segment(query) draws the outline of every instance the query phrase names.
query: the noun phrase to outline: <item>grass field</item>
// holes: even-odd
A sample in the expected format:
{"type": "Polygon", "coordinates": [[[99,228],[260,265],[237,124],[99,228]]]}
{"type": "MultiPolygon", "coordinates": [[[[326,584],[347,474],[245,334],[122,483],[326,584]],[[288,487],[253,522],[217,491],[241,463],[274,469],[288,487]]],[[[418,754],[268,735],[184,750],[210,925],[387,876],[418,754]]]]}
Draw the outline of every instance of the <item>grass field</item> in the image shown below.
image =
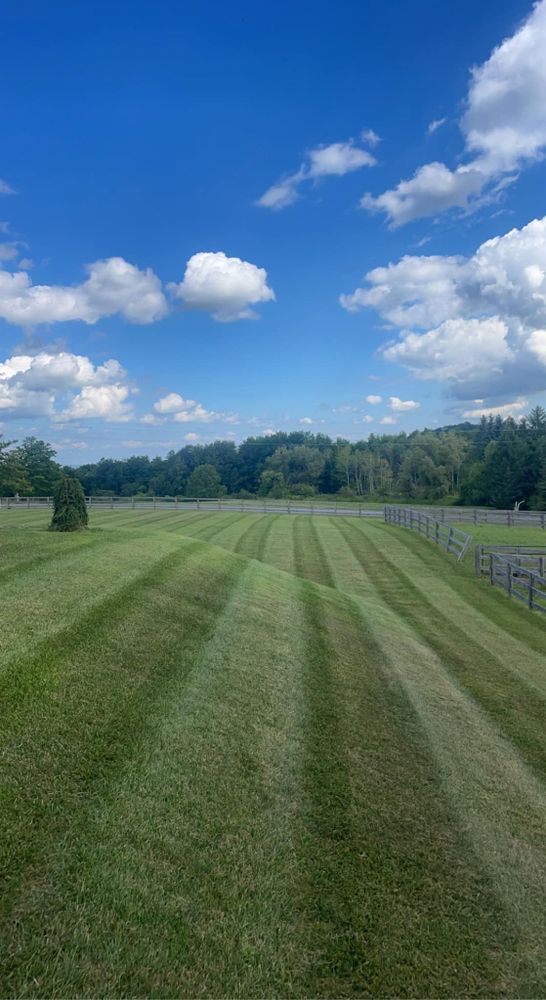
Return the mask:
{"type": "MultiPolygon", "coordinates": [[[[472,576],[472,557],[463,566],[411,532],[363,519],[229,513],[97,512],[85,534],[47,534],[44,512],[10,511],[0,518],[0,872],[0,996],[329,997],[538,997],[546,994],[546,811],[545,778],[546,622],[472,576]]],[[[545,545],[541,531],[479,527],[480,540],[545,545]]]]}

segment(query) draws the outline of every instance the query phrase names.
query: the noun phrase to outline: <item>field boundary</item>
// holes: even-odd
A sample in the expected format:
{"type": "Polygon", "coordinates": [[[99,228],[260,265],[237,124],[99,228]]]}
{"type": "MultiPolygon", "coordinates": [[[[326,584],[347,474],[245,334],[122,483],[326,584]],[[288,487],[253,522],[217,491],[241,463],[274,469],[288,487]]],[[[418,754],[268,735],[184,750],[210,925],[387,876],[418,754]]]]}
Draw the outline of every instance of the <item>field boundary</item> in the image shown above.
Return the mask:
{"type": "MultiPolygon", "coordinates": [[[[171,496],[109,496],[105,497],[87,496],[86,501],[89,508],[105,509],[128,508],[137,510],[184,509],[204,509],[271,512],[282,513],[332,514],[345,513],[352,516],[383,517],[384,505],[363,499],[323,500],[319,497],[298,499],[248,498],[218,498],[171,496]]],[[[439,507],[414,504],[410,508],[444,524],[455,523],[480,525],[485,524],[526,527],[534,526],[546,530],[546,511],[520,511],[493,508],[439,507]]],[[[52,507],[52,497],[0,497],[0,510],[22,507],[27,508],[52,507]]],[[[405,503],[391,503],[386,506],[409,510],[405,503]]]]}
{"type": "Polygon", "coordinates": [[[396,525],[417,532],[449,553],[455,555],[458,562],[463,559],[472,541],[471,536],[452,526],[412,508],[389,506],[384,507],[384,519],[386,523],[396,525]]]}
{"type": "MultiPolygon", "coordinates": [[[[193,498],[177,497],[92,497],[86,497],[87,508],[91,510],[175,511],[180,512],[195,510],[200,511],[229,511],[283,514],[331,515],[375,518],[382,519],[384,514],[381,508],[371,509],[362,504],[337,502],[327,504],[309,500],[296,501],[290,500],[276,501],[268,498],[258,499],[193,498]]],[[[31,510],[53,508],[53,497],[1,497],[0,502],[0,510],[31,510]]]]}
{"type": "Polygon", "coordinates": [[[488,577],[491,585],[501,588],[508,596],[524,603],[529,609],[546,613],[546,579],[544,572],[546,557],[546,548],[542,550],[519,547],[519,551],[515,551],[517,547],[493,546],[477,545],[475,552],[475,567],[477,575],[488,577]],[[538,568],[528,568],[533,565],[538,568]]]}

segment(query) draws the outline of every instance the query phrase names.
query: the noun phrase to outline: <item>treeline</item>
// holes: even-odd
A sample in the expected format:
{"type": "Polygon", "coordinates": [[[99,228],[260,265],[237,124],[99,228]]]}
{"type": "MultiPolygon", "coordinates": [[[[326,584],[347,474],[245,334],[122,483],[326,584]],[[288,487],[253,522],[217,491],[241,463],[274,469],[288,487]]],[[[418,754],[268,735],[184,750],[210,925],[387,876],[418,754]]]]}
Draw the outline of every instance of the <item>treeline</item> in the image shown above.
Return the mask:
{"type": "Polygon", "coordinates": [[[250,437],[239,445],[220,440],[207,445],[188,445],[161,458],[135,456],[125,459],[106,459],[74,469],[58,466],[52,447],[31,437],[20,444],[0,440],[0,495],[50,495],[61,471],[78,476],[87,495],[120,496],[154,495],[215,497],[224,496],[309,497],[320,494],[380,500],[457,503],[509,508],[517,501],[530,508],[546,508],[546,411],[537,406],[523,419],[482,418],[479,425],[465,423],[440,429],[376,436],[355,443],[308,432],[280,432],[264,437],[250,437]]]}

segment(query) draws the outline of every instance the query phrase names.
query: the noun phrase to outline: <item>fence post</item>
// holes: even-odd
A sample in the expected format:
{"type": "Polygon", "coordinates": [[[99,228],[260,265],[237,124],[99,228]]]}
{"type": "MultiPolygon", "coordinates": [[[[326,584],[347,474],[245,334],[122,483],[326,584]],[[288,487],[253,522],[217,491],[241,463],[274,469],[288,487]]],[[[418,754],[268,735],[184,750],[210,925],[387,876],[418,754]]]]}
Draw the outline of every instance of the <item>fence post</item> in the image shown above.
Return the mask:
{"type": "Polygon", "coordinates": [[[506,584],[506,588],[508,596],[511,597],[512,595],[512,566],[510,562],[507,562],[506,584]]]}
{"type": "Polygon", "coordinates": [[[541,528],[544,529],[545,527],[545,514],[543,513],[542,512],[540,520],[541,522],[541,528]]]}
{"type": "Polygon", "coordinates": [[[483,549],[482,545],[478,544],[475,548],[475,571],[476,575],[481,576],[482,564],[482,555],[483,549]]]}
{"type": "Polygon", "coordinates": [[[529,589],[528,606],[531,611],[534,607],[533,590],[533,584],[534,574],[531,572],[529,572],[529,589]]]}
{"type": "Polygon", "coordinates": [[[491,585],[494,585],[494,554],[490,552],[489,557],[490,563],[489,567],[489,571],[490,581],[491,585]]]}

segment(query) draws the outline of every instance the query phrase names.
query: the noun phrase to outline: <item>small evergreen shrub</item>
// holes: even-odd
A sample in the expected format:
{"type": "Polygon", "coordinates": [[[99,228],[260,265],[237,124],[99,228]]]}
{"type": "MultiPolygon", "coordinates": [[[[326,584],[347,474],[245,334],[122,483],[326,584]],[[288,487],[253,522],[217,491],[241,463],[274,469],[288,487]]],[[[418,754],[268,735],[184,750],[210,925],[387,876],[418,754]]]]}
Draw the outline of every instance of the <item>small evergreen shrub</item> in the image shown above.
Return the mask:
{"type": "Polygon", "coordinates": [[[54,496],[54,511],[51,523],[50,530],[67,532],[80,530],[86,527],[88,523],[88,514],[83,489],[79,480],[67,477],[63,477],[57,485],[54,496]]]}

